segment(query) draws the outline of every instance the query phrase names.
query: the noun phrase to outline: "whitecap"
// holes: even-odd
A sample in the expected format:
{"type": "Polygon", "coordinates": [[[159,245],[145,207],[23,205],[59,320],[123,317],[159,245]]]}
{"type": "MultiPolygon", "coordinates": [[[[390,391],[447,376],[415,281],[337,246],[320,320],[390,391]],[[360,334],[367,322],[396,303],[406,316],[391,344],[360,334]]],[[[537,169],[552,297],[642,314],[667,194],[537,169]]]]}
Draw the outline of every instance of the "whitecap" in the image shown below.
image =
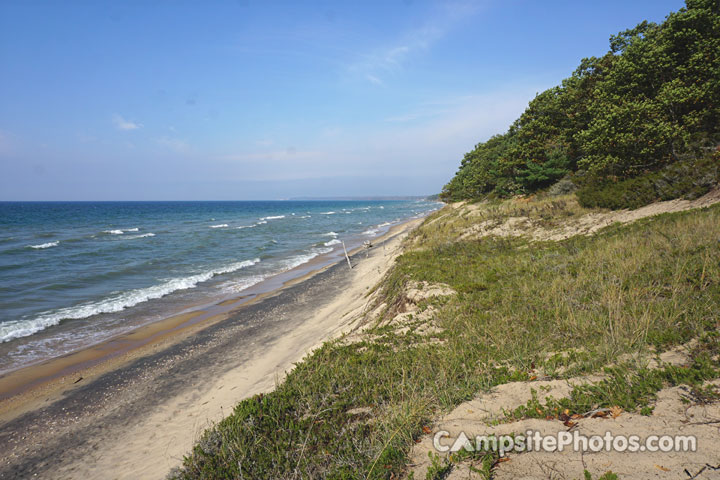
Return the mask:
{"type": "Polygon", "coordinates": [[[376,229],[369,229],[361,233],[363,234],[372,236],[377,234],[378,232],[378,230],[376,229]]]}
{"type": "Polygon", "coordinates": [[[292,257],[284,261],[283,264],[286,270],[290,270],[310,261],[320,255],[331,252],[334,249],[330,248],[315,248],[308,253],[292,257]]]}
{"type": "Polygon", "coordinates": [[[337,239],[333,239],[329,241],[324,243],[325,246],[330,246],[338,244],[342,243],[341,242],[341,241],[337,239]]]}
{"type": "Polygon", "coordinates": [[[280,219],[285,218],[285,215],[281,215],[277,216],[271,216],[263,217],[259,220],[269,220],[280,219]]]}
{"type": "Polygon", "coordinates": [[[228,224],[219,224],[217,225],[213,225],[208,228],[224,228],[228,227],[228,224]]]}
{"type": "Polygon", "coordinates": [[[119,235],[124,233],[123,230],[117,229],[113,229],[115,230],[107,230],[102,232],[104,233],[116,235],[119,235]]]}
{"type": "Polygon", "coordinates": [[[339,235],[336,232],[332,231],[324,234],[322,235],[324,236],[331,236],[336,237],[339,235]]]}
{"type": "Polygon", "coordinates": [[[53,241],[55,242],[51,242],[35,245],[28,245],[29,248],[38,249],[44,249],[53,247],[57,246],[61,242],[57,241],[53,241]]]}
{"type": "Polygon", "coordinates": [[[127,239],[134,239],[150,237],[154,237],[155,235],[154,233],[148,232],[150,233],[146,233],[137,235],[135,235],[124,237],[127,239]]]}
{"type": "Polygon", "coordinates": [[[232,263],[226,266],[193,275],[187,277],[173,278],[153,286],[127,291],[98,301],[86,303],[53,311],[43,313],[32,319],[23,319],[7,322],[0,326],[0,343],[6,342],[16,338],[24,337],[58,324],[63,320],[70,319],[83,319],[97,314],[118,312],[146,301],[160,298],[179,290],[194,288],[199,283],[209,280],[215,276],[232,272],[260,263],[259,257],[255,259],[232,263]]]}
{"type": "Polygon", "coordinates": [[[325,215],[329,215],[336,214],[336,212],[334,211],[330,211],[326,212],[320,212],[320,214],[325,215]]]}

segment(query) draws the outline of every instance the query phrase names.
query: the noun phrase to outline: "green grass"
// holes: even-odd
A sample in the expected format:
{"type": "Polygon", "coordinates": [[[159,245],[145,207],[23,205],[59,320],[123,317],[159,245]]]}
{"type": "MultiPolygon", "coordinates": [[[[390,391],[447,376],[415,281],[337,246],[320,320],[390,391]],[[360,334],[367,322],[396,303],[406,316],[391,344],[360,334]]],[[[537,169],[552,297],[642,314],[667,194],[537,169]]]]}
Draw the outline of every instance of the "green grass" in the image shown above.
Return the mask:
{"type": "Polygon", "coordinates": [[[473,203],[454,209],[446,208],[434,213],[427,218],[422,228],[413,232],[410,243],[415,249],[430,248],[444,245],[457,240],[469,227],[482,222],[500,224],[512,217],[523,217],[532,221],[534,226],[546,228],[553,228],[565,224],[568,220],[595,211],[581,207],[575,195],[571,194],[553,197],[540,194],[529,198],[522,198],[507,200],[486,200],[481,202],[473,203]]]}
{"type": "Polygon", "coordinates": [[[530,377],[532,370],[540,370],[557,379],[604,370],[624,354],[640,353],[653,355],[694,338],[702,338],[690,368],[670,367],[650,371],[624,365],[609,370],[605,383],[576,388],[569,397],[550,404],[537,402],[545,413],[567,408],[579,412],[597,405],[619,406],[640,411],[651,407],[654,392],[666,385],[689,384],[697,393],[697,398],[713,399],[713,392],[703,390],[702,380],[718,376],[714,351],[720,301],[720,206],[698,211],[664,215],[625,226],[609,228],[592,237],[576,237],[562,242],[530,243],[522,239],[485,238],[479,241],[455,242],[459,229],[468,221],[449,208],[434,214],[407,242],[416,247],[403,254],[378,289],[379,299],[389,305],[384,315],[390,319],[402,303],[403,287],[410,281],[445,282],[459,293],[454,297],[432,300],[439,330],[426,336],[413,331],[403,333],[386,324],[369,329],[363,341],[350,344],[342,340],[328,343],[301,362],[275,391],[240,402],[232,414],[207,431],[172,477],[189,479],[210,478],[398,478],[406,474],[407,454],[432,419],[493,386],[530,377]]]}
{"type": "Polygon", "coordinates": [[[720,377],[720,363],[705,353],[695,353],[690,366],[676,366],[670,365],[655,369],[642,368],[637,370],[624,365],[604,368],[606,378],[597,382],[575,386],[568,397],[559,399],[548,397],[542,402],[535,391],[531,400],[506,415],[505,421],[513,421],[525,418],[556,418],[564,420],[575,414],[583,415],[601,409],[620,408],[625,411],[637,412],[648,414],[652,412],[651,403],[655,400],[657,391],[669,386],[688,385],[691,389],[691,397],[697,403],[708,403],[718,398],[718,392],[711,386],[704,387],[703,382],[720,377]]]}

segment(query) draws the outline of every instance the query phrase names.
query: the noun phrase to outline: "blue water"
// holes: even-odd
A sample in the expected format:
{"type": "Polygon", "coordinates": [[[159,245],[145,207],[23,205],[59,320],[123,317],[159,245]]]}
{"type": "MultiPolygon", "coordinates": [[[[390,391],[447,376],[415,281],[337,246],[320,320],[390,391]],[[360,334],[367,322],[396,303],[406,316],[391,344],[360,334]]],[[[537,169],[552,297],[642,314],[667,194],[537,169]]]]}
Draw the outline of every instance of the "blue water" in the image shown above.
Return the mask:
{"type": "Polygon", "coordinates": [[[204,302],[225,298],[274,275],[341,248],[341,239],[350,247],[384,232],[394,224],[437,208],[437,202],[421,201],[278,201],[264,202],[0,202],[0,372],[67,352],[204,302]]]}

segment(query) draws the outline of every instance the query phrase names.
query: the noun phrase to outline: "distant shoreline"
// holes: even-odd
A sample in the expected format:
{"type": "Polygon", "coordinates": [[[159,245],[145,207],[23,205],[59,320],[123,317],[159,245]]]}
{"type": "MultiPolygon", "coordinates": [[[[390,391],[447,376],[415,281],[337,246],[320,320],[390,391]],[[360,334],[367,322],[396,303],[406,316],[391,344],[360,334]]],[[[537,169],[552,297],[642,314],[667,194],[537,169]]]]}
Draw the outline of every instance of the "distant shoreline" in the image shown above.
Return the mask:
{"type": "Polygon", "coordinates": [[[327,197],[293,197],[286,200],[288,201],[402,201],[425,200],[432,200],[437,199],[438,195],[423,195],[421,196],[349,196],[327,197]]]}

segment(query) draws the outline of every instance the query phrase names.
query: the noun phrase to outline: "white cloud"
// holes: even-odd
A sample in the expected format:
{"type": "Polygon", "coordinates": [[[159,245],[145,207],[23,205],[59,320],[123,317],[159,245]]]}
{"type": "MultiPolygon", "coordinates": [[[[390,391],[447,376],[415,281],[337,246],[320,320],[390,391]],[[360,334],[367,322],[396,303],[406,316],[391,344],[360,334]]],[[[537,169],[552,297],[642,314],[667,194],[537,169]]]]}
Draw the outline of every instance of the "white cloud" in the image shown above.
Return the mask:
{"type": "Polygon", "coordinates": [[[372,83],[376,85],[383,85],[383,82],[377,77],[371,74],[366,74],[365,78],[372,83]]]}
{"type": "Polygon", "coordinates": [[[185,140],[177,138],[168,137],[164,136],[157,139],[157,143],[163,147],[173,151],[177,153],[190,153],[190,146],[185,140]]]}
{"type": "Polygon", "coordinates": [[[458,22],[477,12],[480,6],[479,2],[467,1],[467,2],[460,1],[456,2],[449,2],[442,5],[439,12],[433,12],[433,18],[422,27],[408,31],[392,44],[361,55],[359,59],[349,66],[348,71],[358,74],[371,83],[377,85],[383,85],[383,76],[400,69],[415,55],[430,47],[441,38],[458,22]]]}
{"type": "Polygon", "coordinates": [[[221,160],[233,162],[264,161],[268,162],[279,161],[295,161],[299,162],[306,161],[310,161],[317,158],[323,157],[325,154],[319,151],[299,151],[293,147],[289,147],[284,150],[278,150],[254,152],[247,152],[224,155],[219,157],[221,160]]]}
{"type": "Polygon", "coordinates": [[[124,119],[123,117],[116,113],[113,117],[113,122],[117,129],[126,131],[139,129],[143,126],[142,124],[124,119]]]}
{"type": "Polygon", "coordinates": [[[333,136],[326,135],[326,129],[318,129],[315,136],[306,137],[307,145],[304,149],[255,149],[218,156],[210,160],[226,177],[241,181],[288,181],[315,178],[371,178],[379,176],[417,178],[422,177],[432,179],[438,189],[449,180],[457,169],[464,154],[492,135],[506,131],[511,122],[522,112],[537,91],[543,90],[542,85],[507,85],[504,89],[478,95],[468,95],[437,99],[419,104],[408,113],[399,112],[395,117],[386,120],[393,123],[372,122],[349,129],[333,129],[333,136]]]}

